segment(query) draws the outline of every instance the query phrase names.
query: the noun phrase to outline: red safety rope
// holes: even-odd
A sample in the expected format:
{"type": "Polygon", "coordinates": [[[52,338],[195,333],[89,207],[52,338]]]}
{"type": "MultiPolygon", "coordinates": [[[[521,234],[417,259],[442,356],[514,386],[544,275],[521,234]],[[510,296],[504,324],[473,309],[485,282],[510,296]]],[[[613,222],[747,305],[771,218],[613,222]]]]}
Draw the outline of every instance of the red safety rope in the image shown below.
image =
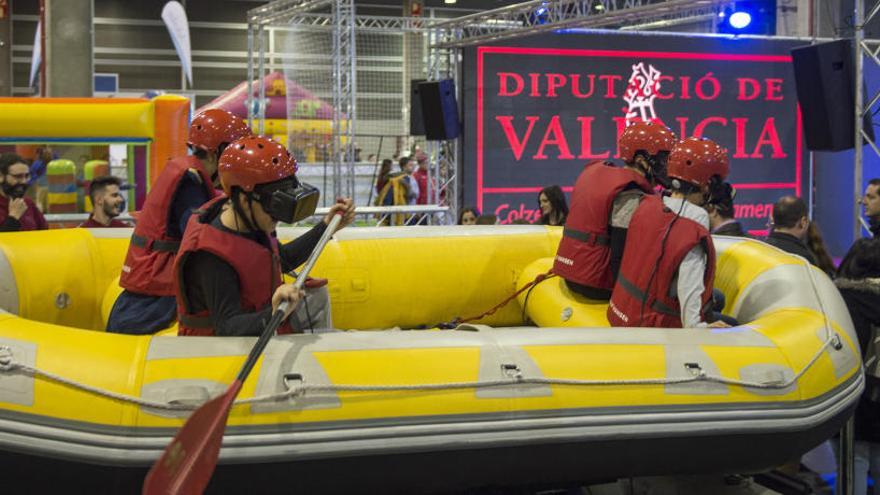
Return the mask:
{"type": "Polygon", "coordinates": [[[543,281],[556,275],[551,271],[537,275],[534,280],[528,283],[498,304],[486,311],[478,315],[466,318],[457,317],[450,322],[438,324],[438,327],[449,329],[454,328],[460,324],[478,320],[491,315],[514,299],[523,292],[535,286],[543,281]]]}

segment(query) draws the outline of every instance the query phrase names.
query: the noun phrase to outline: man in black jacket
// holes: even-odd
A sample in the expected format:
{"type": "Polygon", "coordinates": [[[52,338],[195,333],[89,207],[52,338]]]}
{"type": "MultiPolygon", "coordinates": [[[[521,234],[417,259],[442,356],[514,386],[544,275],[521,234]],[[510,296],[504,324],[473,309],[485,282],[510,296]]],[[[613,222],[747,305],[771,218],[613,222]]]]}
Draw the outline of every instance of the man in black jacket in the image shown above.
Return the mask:
{"type": "Polygon", "coordinates": [[[774,205],[772,216],[773,226],[769,236],[766,240],[767,243],[789,253],[801,256],[808,260],[811,264],[816,264],[815,257],[804,242],[810,222],[807,216],[807,208],[805,202],[800,198],[792,196],[783,196],[774,205]]]}
{"type": "Polygon", "coordinates": [[[860,203],[864,206],[865,212],[865,216],[868,217],[871,232],[875,238],[880,238],[880,178],[874,178],[869,181],[860,203]]]}
{"type": "Polygon", "coordinates": [[[855,414],[855,457],[854,461],[856,493],[866,493],[868,471],[875,480],[880,476],[880,414],[880,368],[877,361],[876,327],[880,327],[880,239],[858,239],[841,263],[835,283],[840,291],[851,315],[865,362],[866,387],[855,414]]]}

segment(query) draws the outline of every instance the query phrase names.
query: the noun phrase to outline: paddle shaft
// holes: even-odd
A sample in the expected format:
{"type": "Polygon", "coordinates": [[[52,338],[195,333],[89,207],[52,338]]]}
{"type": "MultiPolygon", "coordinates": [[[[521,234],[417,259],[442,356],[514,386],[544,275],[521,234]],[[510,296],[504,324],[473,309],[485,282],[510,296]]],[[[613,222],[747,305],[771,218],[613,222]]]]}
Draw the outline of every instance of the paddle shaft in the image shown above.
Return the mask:
{"type": "MultiPolygon", "coordinates": [[[[147,495],[160,494],[201,493],[207,485],[215,468],[229,412],[246,379],[271,338],[285,318],[289,302],[283,300],[276,309],[248,356],[236,378],[224,394],[209,401],[194,411],[150,470],[145,479],[143,491],[147,495]]],[[[342,218],[342,213],[337,213],[331,220],[296,281],[295,288],[301,289],[307,276],[321,252],[342,218]]]]}
{"type": "MultiPolygon", "coordinates": [[[[243,383],[271,338],[283,321],[289,302],[283,300],[273,313],[271,318],[245,362],[236,379],[243,383]]],[[[327,243],[342,219],[342,213],[334,215],[297,277],[294,286],[297,290],[302,288],[310,272],[327,243]]]]}

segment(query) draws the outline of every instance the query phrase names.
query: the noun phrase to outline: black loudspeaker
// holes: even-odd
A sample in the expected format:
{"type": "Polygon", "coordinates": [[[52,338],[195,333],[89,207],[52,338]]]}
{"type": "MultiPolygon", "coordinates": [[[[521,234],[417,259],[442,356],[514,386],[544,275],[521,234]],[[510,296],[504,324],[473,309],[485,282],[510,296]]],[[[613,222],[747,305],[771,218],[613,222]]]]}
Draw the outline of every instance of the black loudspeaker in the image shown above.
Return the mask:
{"type": "Polygon", "coordinates": [[[428,140],[448,140],[458,138],[460,131],[460,123],[458,113],[458,107],[456,99],[454,81],[448,78],[445,80],[424,82],[418,85],[421,100],[424,123],[425,135],[428,140]]]}
{"type": "MultiPolygon", "coordinates": [[[[853,148],[855,143],[854,126],[855,83],[854,72],[854,54],[850,40],[838,40],[794,49],[791,51],[794,69],[797,95],[801,107],[807,148],[814,151],[839,151],[853,148]]],[[[869,113],[864,118],[863,122],[865,133],[873,140],[874,136],[872,117],[869,113]]],[[[865,104],[871,99],[863,90],[865,104]]]]}
{"type": "Polygon", "coordinates": [[[424,118],[422,108],[421,98],[418,86],[427,81],[424,79],[413,79],[410,83],[411,96],[410,101],[410,135],[417,136],[425,135],[424,118]]]}

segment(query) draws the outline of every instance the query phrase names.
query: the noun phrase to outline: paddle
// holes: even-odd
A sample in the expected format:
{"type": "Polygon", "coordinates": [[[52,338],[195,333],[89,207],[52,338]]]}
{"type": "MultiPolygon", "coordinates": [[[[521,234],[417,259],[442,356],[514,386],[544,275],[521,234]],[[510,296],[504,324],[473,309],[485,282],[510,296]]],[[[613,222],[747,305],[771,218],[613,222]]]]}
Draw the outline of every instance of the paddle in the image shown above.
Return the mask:
{"type": "MultiPolygon", "coordinates": [[[[205,403],[192,414],[150,470],[145,479],[143,493],[148,495],[159,494],[202,493],[209,482],[216,465],[229,412],[243,384],[274,333],[283,321],[288,304],[285,300],[277,308],[247,358],[236,378],[224,394],[205,403]]],[[[342,213],[337,213],[332,219],[296,280],[295,287],[301,289],[311,269],[342,218],[342,213]]]]}

